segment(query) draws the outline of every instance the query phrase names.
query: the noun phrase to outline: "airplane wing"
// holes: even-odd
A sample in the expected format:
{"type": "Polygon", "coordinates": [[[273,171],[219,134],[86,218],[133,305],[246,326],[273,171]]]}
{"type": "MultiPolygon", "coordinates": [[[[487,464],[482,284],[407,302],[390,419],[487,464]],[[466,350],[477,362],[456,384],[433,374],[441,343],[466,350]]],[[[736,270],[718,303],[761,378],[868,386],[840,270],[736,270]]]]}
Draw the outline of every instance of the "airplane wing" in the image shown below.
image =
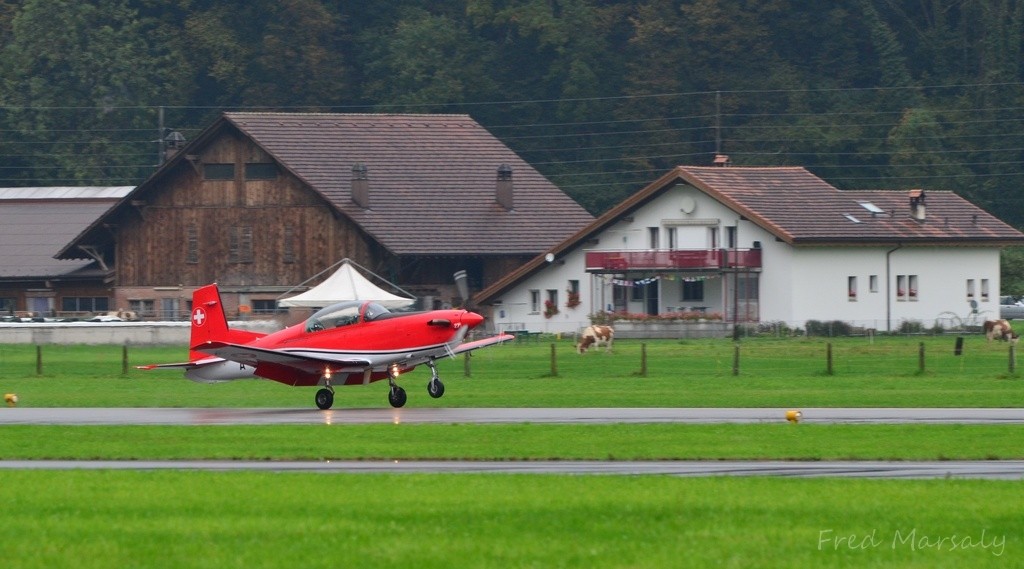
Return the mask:
{"type": "Polygon", "coordinates": [[[144,370],[161,369],[191,369],[223,361],[223,359],[218,357],[213,357],[204,359],[185,362],[174,363],[152,364],[136,366],[136,369],[144,370]]]}
{"type": "Polygon", "coordinates": [[[515,335],[505,334],[498,334],[500,335],[461,344],[452,350],[453,355],[470,351],[488,346],[515,339],[515,335]]]}
{"type": "Polygon", "coordinates": [[[364,368],[369,366],[373,363],[363,358],[319,358],[303,354],[297,354],[279,350],[261,348],[245,345],[234,344],[223,342],[211,341],[194,348],[195,350],[214,355],[224,359],[255,367],[262,363],[270,363],[288,367],[308,372],[318,373],[323,370],[325,365],[364,368]]]}

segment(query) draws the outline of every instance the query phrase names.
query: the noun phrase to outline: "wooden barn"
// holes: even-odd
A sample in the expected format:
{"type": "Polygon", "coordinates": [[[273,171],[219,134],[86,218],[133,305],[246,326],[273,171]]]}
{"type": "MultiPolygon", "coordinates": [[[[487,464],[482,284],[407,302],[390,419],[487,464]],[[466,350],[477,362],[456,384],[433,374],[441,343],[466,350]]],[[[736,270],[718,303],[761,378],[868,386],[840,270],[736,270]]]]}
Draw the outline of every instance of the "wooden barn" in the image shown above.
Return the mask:
{"type": "Polygon", "coordinates": [[[592,221],[591,215],[467,115],[408,115],[297,113],[226,113],[190,141],[170,150],[174,154],[150,177],[79,234],[56,255],[59,260],[91,259],[110,270],[115,296],[111,303],[150,318],[186,318],[193,288],[217,281],[230,317],[275,310],[277,300],[319,283],[336,263],[346,257],[421,298],[428,307],[460,302],[452,278],[456,271],[467,270],[471,292],[483,288],[592,221]]]}

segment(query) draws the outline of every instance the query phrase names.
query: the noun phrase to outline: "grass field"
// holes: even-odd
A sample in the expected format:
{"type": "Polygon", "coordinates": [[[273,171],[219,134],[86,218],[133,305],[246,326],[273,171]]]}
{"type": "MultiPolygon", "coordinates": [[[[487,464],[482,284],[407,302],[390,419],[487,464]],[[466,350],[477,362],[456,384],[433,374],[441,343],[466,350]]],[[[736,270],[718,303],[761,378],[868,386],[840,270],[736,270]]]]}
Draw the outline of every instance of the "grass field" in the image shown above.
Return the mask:
{"type": "MultiPolygon", "coordinates": [[[[1024,483],[1016,481],[703,478],[531,475],[366,475],[234,472],[0,471],[0,535],[4,540],[2,567],[269,567],[273,566],[420,567],[1008,567],[1024,563],[1024,483]]],[[[614,354],[575,355],[568,341],[495,347],[475,352],[467,379],[463,359],[441,361],[447,396],[435,402],[424,392],[429,373],[420,369],[401,380],[409,391],[409,406],[728,406],[783,407],[841,406],[1024,407],[1024,382],[1010,369],[1007,346],[967,337],[963,355],[953,355],[954,338],[744,339],[736,375],[734,344],[719,340],[618,342],[614,354]],[[832,370],[826,366],[831,342],[832,370]]],[[[1023,458],[1024,427],[1016,425],[793,425],[747,425],[368,425],[113,427],[4,426],[0,432],[0,458],[406,459],[685,459],[708,458],[877,459],[1023,458]]],[[[312,407],[312,391],[259,380],[213,385],[193,384],[174,372],[122,371],[121,346],[43,346],[41,374],[33,346],[0,345],[0,392],[16,392],[25,406],[227,406],[312,407]]],[[[335,408],[386,407],[385,384],[338,389],[335,408]]],[[[183,348],[129,348],[129,365],[183,360],[183,348]]]]}
{"type": "Polygon", "coordinates": [[[120,460],[173,459],[313,460],[347,459],[422,460],[692,460],[696,459],[861,460],[962,460],[1024,459],[1024,425],[789,425],[780,420],[778,424],[725,424],[707,425],[663,424],[571,425],[517,424],[403,425],[159,426],[5,426],[0,441],[0,459],[115,459],[120,460]]]}
{"type": "MultiPolygon", "coordinates": [[[[579,357],[568,340],[492,347],[472,353],[469,378],[465,378],[466,361],[462,358],[439,361],[439,369],[447,387],[446,396],[436,401],[425,395],[429,372],[420,368],[400,380],[409,393],[409,406],[506,407],[686,407],[699,406],[776,407],[1024,407],[1024,385],[1017,370],[1011,373],[1006,343],[987,344],[983,337],[967,337],[962,356],[953,355],[954,337],[911,337],[820,339],[748,339],[741,342],[738,374],[734,374],[735,349],[732,342],[720,340],[660,341],[618,341],[612,354],[598,352],[579,357]],[[832,374],[828,374],[827,353],[831,344],[832,374]],[[920,364],[923,343],[924,370],[920,364]]],[[[315,390],[256,380],[205,386],[184,380],[181,373],[173,370],[141,371],[132,367],[141,364],[184,360],[183,348],[130,348],[128,374],[122,375],[122,348],[118,346],[49,346],[42,348],[42,373],[37,375],[36,347],[0,345],[0,390],[18,393],[23,406],[223,407],[228,406],[310,407],[315,390]]],[[[387,406],[385,381],[371,385],[339,388],[335,408],[387,406]]]]}
{"type": "Polygon", "coordinates": [[[355,475],[176,472],[43,472],[0,472],[0,534],[4,538],[3,566],[17,568],[82,567],[417,567],[586,567],[1019,567],[1024,535],[1024,516],[1020,515],[1021,484],[1009,482],[727,478],[511,475],[355,475]]]}

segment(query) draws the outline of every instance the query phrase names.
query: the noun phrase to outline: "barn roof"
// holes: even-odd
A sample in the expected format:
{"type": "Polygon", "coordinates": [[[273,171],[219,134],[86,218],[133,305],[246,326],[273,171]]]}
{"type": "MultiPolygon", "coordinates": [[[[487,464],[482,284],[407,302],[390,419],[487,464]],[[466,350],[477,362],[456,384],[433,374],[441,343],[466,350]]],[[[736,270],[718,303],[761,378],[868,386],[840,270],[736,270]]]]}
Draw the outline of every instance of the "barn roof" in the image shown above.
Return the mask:
{"type": "MultiPolygon", "coordinates": [[[[161,175],[227,128],[236,129],[278,161],[279,165],[324,197],[327,202],[395,255],[533,255],[591,222],[594,217],[467,115],[229,112],[201,132],[136,190],[146,192],[161,175]],[[507,164],[512,170],[513,209],[500,205],[496,197],[498,168],[507,164]],[[364,165],[368,182],[369,208],[362,207],[352,200],[353,166],[364,165]]],[[[81,256],[75,245],[95,237],[104,220],[98,220],[59,252],[62,259],[81,256]]],[[[128,195],[118,207],[131,201],[128,195]]]]}
{"type": "Polygon", "coordinates": [[[65,277],[90,265],[93,261],[73,260],[58,260],[53,257],[67,242],[99,217],[121,198],[133,189],[129,186],[105,186],[101,187],[38,187],[0,188],[0,260],[0,279],[41,279],[65,277]]]}
{"type": "Polygon", "coordinates": [[[910,191],[882,190],[845,191],[837,189],[802,167],[714,167],[678,166],[610,209],[590,224],[477,294],[474,301],[483,305],[490,302],[529,276],[543,269],[548,253],[558,258],[575,249],[666,191],[680,184],[688,184],[713,197],[781,240],[794,246],[890,246],[898,244],[909,246],[1024,246],[1024,234],[951,191],[914,190],[910,191]],[[910,194],[925,200],[925,219],[921,221],[910,217],[910,194]]]}
{"type": "Polygon", "coordinates": [[[534,254],[592,221],[594,217],[467,115],[382,114],[226,113],[224,117],[394,254],[436,255],[453,254],[534,254]],[[512,167],[515,206],[509,211],[496,200],[497,171],[503,163],[512,167]],[[352,200],[353,166],[365,165],[368,179],[369,208],[363,208],[352,200]]]}

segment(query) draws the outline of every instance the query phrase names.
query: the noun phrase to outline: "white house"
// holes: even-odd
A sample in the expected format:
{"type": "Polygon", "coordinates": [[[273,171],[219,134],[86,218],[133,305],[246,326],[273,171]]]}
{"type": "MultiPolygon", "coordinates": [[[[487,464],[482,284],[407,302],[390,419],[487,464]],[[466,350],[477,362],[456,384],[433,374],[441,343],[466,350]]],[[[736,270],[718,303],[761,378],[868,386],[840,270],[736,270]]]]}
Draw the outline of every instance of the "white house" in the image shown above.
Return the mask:
{"type": "Polygon", "coordinates": [[[574,332],[590,323],[590,316],[600,312],[704,314],[727,323],[774,322],[802,329],[808,320],[838,321],[882,331],[898,329],[905,322],[917,322],[927,327],[998,317],[1000,272],[999,257],[1001,247],[1024,244],[1023,234],[950,191],[842,191],[800,167],[701,167],[679,166],[648,185],[569,238],[476,295],[475,304],[492,307],[491,317],[495,328],[550,332],[574,332]]]}

